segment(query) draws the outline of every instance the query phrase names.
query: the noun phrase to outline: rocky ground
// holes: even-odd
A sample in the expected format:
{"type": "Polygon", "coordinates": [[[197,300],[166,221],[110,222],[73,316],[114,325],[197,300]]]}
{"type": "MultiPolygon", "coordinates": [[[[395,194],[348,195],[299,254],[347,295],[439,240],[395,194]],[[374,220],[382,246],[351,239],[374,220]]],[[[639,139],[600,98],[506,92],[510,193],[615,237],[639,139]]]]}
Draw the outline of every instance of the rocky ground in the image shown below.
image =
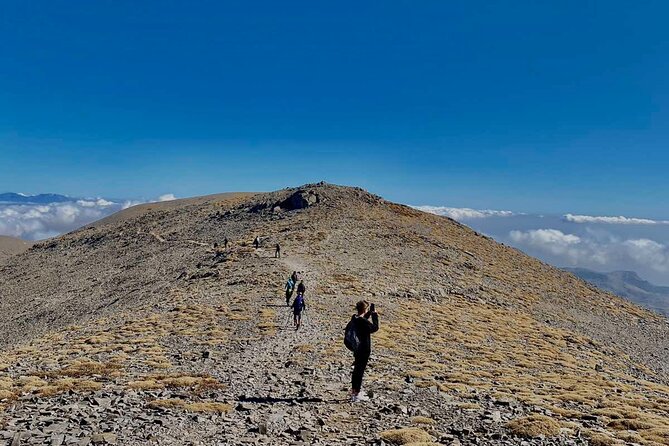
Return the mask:
{"type": "Polygon", "coordinates": [[[253,196],[220,197],[137,213],[42,243],[0,267],[0,313],[4,351],[0,358],[0,437],[13,446],[24,444],[176,444],[303,444],[348,445],[371,444],[458,445],[669,444],[669,388],[666,384],[666,320],[609,295],[594,291],[575,278],[489,240],[452,221],[388,203],[361,190],[313,184],[300,189],[253,196]],[[376,301],[382,318],[365,384],[371,401],[352,405],[347,398],[352,358],[342,345],[343,329],[360,297],[376,301]],[[308,308],[303,328],[294,331],[281,294],[284,281],[296,269],[306,281],[308,308]],[[210,246],[228,236],[230,249],[216,255],[210,246]],[[275,242],[282,243],[283,259],[273,258],[275,242]],[[257,235],[264,245],[256,251],[250,244],[257,235]]]}

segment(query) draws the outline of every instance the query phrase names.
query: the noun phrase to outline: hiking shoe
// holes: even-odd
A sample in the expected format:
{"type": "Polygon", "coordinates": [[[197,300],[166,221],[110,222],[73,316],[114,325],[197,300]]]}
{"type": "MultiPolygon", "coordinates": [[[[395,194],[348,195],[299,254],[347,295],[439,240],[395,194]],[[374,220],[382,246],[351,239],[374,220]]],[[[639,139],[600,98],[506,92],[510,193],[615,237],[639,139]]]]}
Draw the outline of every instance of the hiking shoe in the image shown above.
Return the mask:
{"type": "Polygon", "coordinates": [[[370,398],[363,393],[361,391],[360,393],[351,397],[351,402],[354,403],[365,402],[370,400],[370,398]]]}

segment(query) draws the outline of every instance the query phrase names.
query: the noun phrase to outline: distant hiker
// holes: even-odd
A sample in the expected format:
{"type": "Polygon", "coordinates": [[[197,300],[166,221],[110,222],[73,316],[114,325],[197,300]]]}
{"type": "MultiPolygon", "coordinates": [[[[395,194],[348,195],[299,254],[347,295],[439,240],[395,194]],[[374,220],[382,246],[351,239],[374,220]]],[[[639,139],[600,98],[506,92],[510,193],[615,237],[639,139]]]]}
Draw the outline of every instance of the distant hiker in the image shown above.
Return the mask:
{"type": "Polygon", "coordinates": [[[256,236],[253,243],[256,250],[257,249],[259,248],[260,241],[258,236],[256,236]]]}
{"type": "Polygon", "coordinates": [[[351,402],[355,403],[363,401],[368,401],[369,397],[364,394],[361,390],[363,377],[371,352],[371,334],[379,330],[379,326],[378,315],[375,310],[375,305],[363,300],[356,304],[356,313],[348,324],[345,331],[344,342],[347,348],[353,352],[354,356],[354,365],[352,377],[351,402]]]}
{"type": "Polygon", "coordinates": [[[290,300],[293,294],[295,284],[291,276],[288,280],[285,287],[285,291],[286,305],[290,307],[290,300]]]}
{"type": "Polygon", "coordinates": [[[280,246],[277,242],[275,249],[275,258],[279,258],[281,257],[280,246]]]}
{"type": "Polygon", "coordinates": [[[228,241],[227,237],[225,238],[224,239],[224,249],[227,250],[228,246],[228,241]]]}
{"type": "Polygon", "coordinates": [[[221,262],[223,258],[223,254],[220,249],[218,243],[214,242],[213,247],[214,256],[213,259],[216,263],[220,263],[221,262]]]}
{"type": "Polygon", "coordinates": [[[302,311],[306,309],[306,305],[304,299],[304,295],[299,293],[291,306],[293,310],[294,320],[293,320],[296,331],[300,328],[301,324],[301,319],[302,311]]]}
{"type": "Polygon", "coordinates": [[[298,281],[298,276],[296,271],[293,271],[293,272],[291,276],[291,280],[292,278],[293,283],[297,283],[298,281]]]}
{"type": "Polygon", "coordinates": [[[306,288],[302,281],[300,281],[297,287],[297,294],[300,295],[300,294],[304,295],[306,291],[306,288]]]}

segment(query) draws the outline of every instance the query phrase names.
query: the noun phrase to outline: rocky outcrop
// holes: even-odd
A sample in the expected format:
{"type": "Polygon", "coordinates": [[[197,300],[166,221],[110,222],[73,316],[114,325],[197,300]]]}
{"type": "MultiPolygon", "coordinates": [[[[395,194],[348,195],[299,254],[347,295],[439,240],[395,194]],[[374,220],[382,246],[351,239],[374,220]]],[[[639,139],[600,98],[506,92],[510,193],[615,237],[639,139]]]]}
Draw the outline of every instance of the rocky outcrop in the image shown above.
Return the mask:
{"type": "Polygon", "coordinates": [[[299,190],[298,191],[289,196],[289,197],[276,205],[283,210],[290,211],[304,209],[317,204],[320,202],[320,197],[314,190],[299,190]]]}

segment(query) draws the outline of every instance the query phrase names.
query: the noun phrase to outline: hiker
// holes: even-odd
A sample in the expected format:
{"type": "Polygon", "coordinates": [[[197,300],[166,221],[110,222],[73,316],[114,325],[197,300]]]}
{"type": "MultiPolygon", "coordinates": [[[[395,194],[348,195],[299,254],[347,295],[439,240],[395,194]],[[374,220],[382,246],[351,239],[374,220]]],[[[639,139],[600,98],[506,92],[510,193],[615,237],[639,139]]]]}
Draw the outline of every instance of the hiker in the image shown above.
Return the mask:
{"type": "Polygon", "coordinates": [[[375,310],[375,305],[363,300],[356,303],[356,313],[352,318],[346,328],[345,339],[345,344],[354,354],[354,365],[352,375],[351,402],[357,402],[368,401],[370,398],[361,391],[363,377],[371,352],[371,334],[379,330],[379,326],[378,315],[375,310]]]}
{"type": "Polygon", "coordinates": [[[306,288],[301,279],[297,287],[297,293],[299,297],[300,293],[302,295],[304,295],[306,291],[306,288]]]}
{"type": "Polygon", "coordinates": [[[295,284],[291,276],[286,283],[285,290],[286,306],[290,306],[290,300],[293,294],[295,284]]]}
{"type": "Polygon", "coordinates": [[[256,250],[257,248],[258,250],[259,246],[260,241],[258,236],[256,236],[253,243],[256,250]]]}
{"type": "Polygon", "coordinates": [[[223,255],[217,242],[213,242],[213,254],[214,252],[213,260],[217,263],[221,263],[219,262],[223,259],[223,255]]]}
{"type": "Polygon", "coordinates": [[[298,275],[296,271],[293,271],[291,278],[294,284],[296,284],[298,281],[298,275]]]}
{"type": "Polygon", "coordinates": [[[275,258],[280,258],[281,256],[280,250],[280,246],[277,242],[275,249],[275,258]]]}
{"type": "Polygon", "coordinates": [[[228,246],[228,240],[226,236],[224,239],[224,249],[227,250],[228,246]]]}
{"type": "Polygon", "coordinates": [[[295,330],[299,330],[301,323],[301,317],[302,311],[306,309],[306,305],[304,299],[304,295],[299,293],[291,306],[292,310],[293,308],[293,313],[294,319],[293,319],[295,330]]]}

